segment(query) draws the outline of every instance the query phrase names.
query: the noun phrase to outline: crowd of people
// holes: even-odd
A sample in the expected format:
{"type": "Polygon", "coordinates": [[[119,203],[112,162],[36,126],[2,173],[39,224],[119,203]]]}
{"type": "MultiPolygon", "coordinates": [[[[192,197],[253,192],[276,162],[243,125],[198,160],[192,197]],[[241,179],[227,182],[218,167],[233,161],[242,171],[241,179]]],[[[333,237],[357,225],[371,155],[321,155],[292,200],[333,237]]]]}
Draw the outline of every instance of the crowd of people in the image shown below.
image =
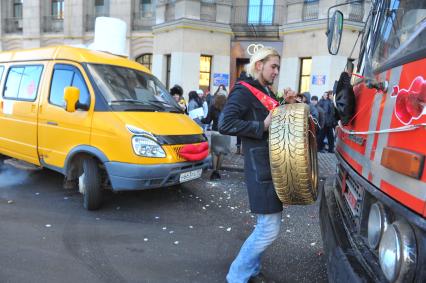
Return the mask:
{"type": "MultiPolygon", "coordinates": [[[[209,89],[205,91],[200,89],[191,91],[188,94],[189,100],[187,104],[184,98],[182,86],[174,85],[170,90],[170,94],[172,95],[183,111],[187,114],[206,131],[218,132],[218,122],[219,116],[226,102],[228,96],[228,92],[226,86],[222,84],[216,90],[212,96],[209,89]]],[[[333,95],[332,91],[326,91],[320,99],[315,95],[311,96],[310,92],[295,94],[295,103],[305,103],[309,105],[310,113],[316,125],[317,147],[319,152],[323,153],[327,152],[334,153],[334,129],[337,124],[334,111],[333,102],[333,95]]],[[[241,138],[237,136],[236,150],[236,154],[242,154],[241,145],[241,138]]],[[[247,79],[245,71],[237,80],[236,82],[247,79]]]]}

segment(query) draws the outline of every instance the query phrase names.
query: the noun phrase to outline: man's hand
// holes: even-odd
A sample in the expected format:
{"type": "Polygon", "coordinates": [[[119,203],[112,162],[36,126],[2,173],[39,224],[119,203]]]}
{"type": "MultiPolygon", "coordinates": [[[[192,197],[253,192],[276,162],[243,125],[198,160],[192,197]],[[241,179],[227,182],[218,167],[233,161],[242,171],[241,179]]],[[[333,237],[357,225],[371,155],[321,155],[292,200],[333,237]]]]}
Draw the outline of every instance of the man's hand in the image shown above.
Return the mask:
{"type": "Polygon", "coordinates": [[[290,88],[286,88],[285,90],[284,88],[284,98],[286,103],[290,103],[291,104],[296,102],[297,93],[290,88]]]}
{"type": "Polygon", "coordinates": [[[272,116],[272,112],[271,110],[266,118],[265,117],[264,124],[264,131],[268,131],[268,129],[271,123],[272,116]]]}

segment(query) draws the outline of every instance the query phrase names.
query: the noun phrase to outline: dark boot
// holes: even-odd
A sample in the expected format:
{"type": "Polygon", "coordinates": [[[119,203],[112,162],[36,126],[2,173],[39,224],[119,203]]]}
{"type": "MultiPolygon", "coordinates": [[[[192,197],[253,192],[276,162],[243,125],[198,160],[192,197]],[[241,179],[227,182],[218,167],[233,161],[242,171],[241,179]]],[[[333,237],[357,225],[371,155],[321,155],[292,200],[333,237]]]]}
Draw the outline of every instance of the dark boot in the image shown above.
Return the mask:
{"type": "Polygon", "coordinates": [[[221,179],[221,177],[218,171],[216,170],[215,170],[211,173],[210,180],[217,180],[221,179]]]}

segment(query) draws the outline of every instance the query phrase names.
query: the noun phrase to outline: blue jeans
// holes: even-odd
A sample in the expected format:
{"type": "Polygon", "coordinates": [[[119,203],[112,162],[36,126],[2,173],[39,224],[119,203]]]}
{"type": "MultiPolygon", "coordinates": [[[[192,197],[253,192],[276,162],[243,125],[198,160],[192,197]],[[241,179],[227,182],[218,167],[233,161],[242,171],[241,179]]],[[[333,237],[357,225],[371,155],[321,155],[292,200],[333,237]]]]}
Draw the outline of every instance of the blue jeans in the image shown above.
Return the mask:
{"type": "Polygon", "coordinates": [[[229,283],[246,283],[251,277],[255,276],[260,272],[261,262],[261,256],[266,249],[278,236],[280,230],[281,220],[281,212],[277,213],[271,214],[257,214],[257,222],[256,227],[251,234],[246,240],[242,246],[238,255],[232,263],[226,278],[229,283]]]}

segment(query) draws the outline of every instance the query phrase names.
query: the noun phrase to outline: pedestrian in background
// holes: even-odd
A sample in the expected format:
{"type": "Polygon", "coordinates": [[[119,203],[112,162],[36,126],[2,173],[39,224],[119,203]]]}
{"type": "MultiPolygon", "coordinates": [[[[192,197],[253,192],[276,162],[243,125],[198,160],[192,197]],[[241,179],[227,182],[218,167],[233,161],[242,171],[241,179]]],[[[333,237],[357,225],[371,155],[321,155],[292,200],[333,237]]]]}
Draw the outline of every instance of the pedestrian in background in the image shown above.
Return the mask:
{"type": "Polygon", "coordinates": [[[214,95],[215,98],[217,96],[220,95],[228,96],[228,93],[225,85],[223,84],[219,85],[219,86],[214,95]]]}
{"type": "Polygon", "coordinates": [[[223,160],[223,156],[230,153],[230,136],[226,135],[223,135],[218,132],[218,120],[226,102],[226,96],[221,94],[220,94],[214,99],[214,103],[210,106],[207,117],[202,119],[202,123],[208,124],[212,123],[211,141],[210,143],[211,147],[211,151],[213,159],[213,170],[209,180],[215,180],[221,178],[219,172],[223,160]]]}
{"type": "Polygon", "coordinates": [[[314,104],[311,103],[311,96],[310,92],[304,92],[303,94],[302,92],[303,98],[303,102],[307,104],[309,106],[310,114],[314,120],[318,121],[319,115],[318,111],[314,104]]]}
{"type": "Polygon", "coordinates": [[[191,119],[193,119],[196,123],[202,127],[201,119],[204,118],[203,100],[197,92],[198,91],[190,91],[188,95],[189,97],[188,108],[188,113],[191,119]]]}
{"type": "Polygon", "coordinates": [[[332,91],[327,91],[329,92],[325,92],[323,96],[317,104],[324,110],[324,115],[325,119],[324,126],[321,132],[321,136],[319,138],[320,144],[319,142],[318,150],[321,152],[325,152],[325,148],[324,139],[327,138],[328,150],[329,153],[334,153],[334,135],[335,117],[334,106],[332,100],[332,91]]]}
{"type": "Polygon", "coordinates": [[[318,103],[318,97],[316,96],[312,96],[311,100],[311,104],[317,109],[318,113],[318,118],[316,122],[316,133],[317,145],[318,149],[320,145],[320,140],[323,136],[322,132],[324,127],[325,121],[325,115],[324,111],[320,105],[318,103]]]}
{"type": "Polygon", "coordinates": [[[172,97],[173,97],[180,107],[186,114],[187,112],[187,107],[185,99],[183,97],[183,90],[181,86],[176,84],[170,89],[170,93],[172,97]]]}
{"type": "MultiPolygon", "coordinates": [[[[253,94],[249,88],[237,82],[232,90],[219,120],[219,130],[221,134],[241,136],[244,147],[244,169],[251,212],[256,214],[257,220],[255,229],[243,244],[237,256],[231,265],[226,278],[229,283],[244,283],[250,280],[257,280],[264,279],[261,269],[261,256],[265,250],[278,236],[280,229],[283,206],[277,195],[273,184],[269,160],[268,131],[271,120],[272,114],[261,101],[253,94]]],[[[280,56],[274,48],[261,48],[251,58],[247,70],[250,77],[244,82],[261,92],[262,99],[270,100],[273,96],[268,86],[272,85],[279,72],[280,62],[280,56]]]]}

